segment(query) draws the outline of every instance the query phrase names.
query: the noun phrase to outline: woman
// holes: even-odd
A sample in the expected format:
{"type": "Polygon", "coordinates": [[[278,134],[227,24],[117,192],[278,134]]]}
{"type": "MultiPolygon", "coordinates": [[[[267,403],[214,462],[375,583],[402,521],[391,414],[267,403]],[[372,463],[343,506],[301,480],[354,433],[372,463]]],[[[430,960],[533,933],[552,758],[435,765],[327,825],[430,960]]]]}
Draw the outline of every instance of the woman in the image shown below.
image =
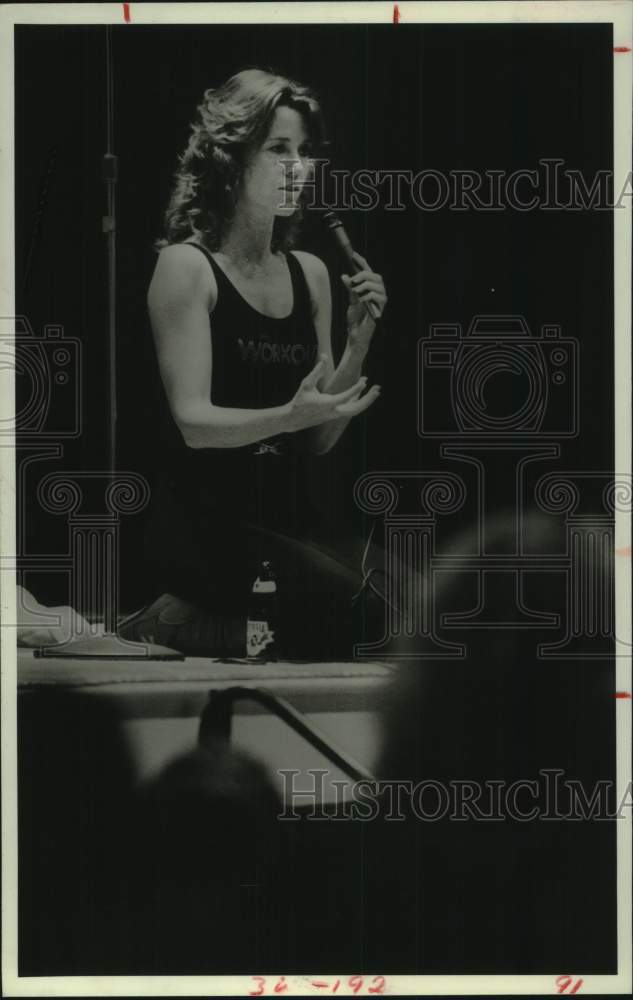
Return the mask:
{"type": "Polygon", "coordinates": [[[263,561],[271,561],[277,578],[283,651],[293,657],[339,653],[337,637],[350,645],[351,601],[362,582],[357,574],[301,538],[309,526],[309,509],[301,492],[301,454],[329,452],[351,419],[365,412],[380,395],[378,385],[369,389],[361,370],[376,326],[366,307],[372,301],[381,314],[387,301],[382,278],[358,255],[359,273],[341,276],[349,291],[347,344],[338,365],[332,361],[330,285],[326,266],[312,254],[291,250],[301,213],[302,192],[312,175],[312,156],[324,137],[319,106],[308,88],[270,73],[252,68],[238,73],[217,90],[206,90],[178,169],[147,300],[161,374],[171,413],[181,436],[180,447],[155,505],[150,548],[161,589],[171,595],[130,623],[125,634],[170,639],[160,622],[180,628],[174,641],[218,653],[239,652],[240,641],[221,631],[222,624],[240,631],[253,582],[263,561]]]}

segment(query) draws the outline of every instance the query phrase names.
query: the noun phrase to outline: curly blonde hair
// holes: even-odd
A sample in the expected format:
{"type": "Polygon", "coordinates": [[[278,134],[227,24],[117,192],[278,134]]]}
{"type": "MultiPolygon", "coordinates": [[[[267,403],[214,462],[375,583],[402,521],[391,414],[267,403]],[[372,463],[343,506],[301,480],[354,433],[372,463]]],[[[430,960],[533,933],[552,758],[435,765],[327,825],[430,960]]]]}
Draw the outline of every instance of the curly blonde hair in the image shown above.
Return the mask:
{"type": "MultiPolygon", "coordinates": [[[[242,177],[247,155],[264,141],[269,131],[275,111],[280,106],[292,108],[302,114],[305,126],[315,150],[325,145],[324,128],[319,103],[311,90],[295,81],[264,70],[252,68],[237,73],[220,87],[207,89],[193,122],[187,146],[179,158],[168,206],[164,216],[164,236],[155,241],[154,250],[195,237],[212,250],[217,250],[235,211],[238,185],[242,177]]],[[[291,217],[275,217],[271,247],[273,251],[289,249],[295,243],[302,215],[301,205],[291,217]]]]}

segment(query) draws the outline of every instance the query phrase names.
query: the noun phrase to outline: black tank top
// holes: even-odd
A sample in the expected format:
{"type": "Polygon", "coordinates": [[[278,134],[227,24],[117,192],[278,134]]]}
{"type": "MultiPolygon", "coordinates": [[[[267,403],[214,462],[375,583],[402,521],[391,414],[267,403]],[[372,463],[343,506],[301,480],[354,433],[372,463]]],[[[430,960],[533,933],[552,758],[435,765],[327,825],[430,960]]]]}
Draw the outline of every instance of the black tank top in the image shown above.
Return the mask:
{"type": "MultiPolygon", "coordinates": [[[[246,301],[205,247],[189,242],[202,252],[212,268],[217,284],[216,304],[210,315],[212,351],[212,376],[210,398],[214,405],[243,408],[266,408],[287,404],[297,391],[300,382],[316,364],[318,347],[309,291],[301,265],[292,253],[285,254],[292,282],[293,304],[290,314],[283,318],[273,318],[260,313],[246,301]]],[[[281,434],[244,447],[192,449],[182,443],[170,483],[194,512],[208,516],[214,512],[223,518],[244,518],[270,528],[292,532],[301,530],[304,507],[301,440],[294,434],[281,434]]]]}

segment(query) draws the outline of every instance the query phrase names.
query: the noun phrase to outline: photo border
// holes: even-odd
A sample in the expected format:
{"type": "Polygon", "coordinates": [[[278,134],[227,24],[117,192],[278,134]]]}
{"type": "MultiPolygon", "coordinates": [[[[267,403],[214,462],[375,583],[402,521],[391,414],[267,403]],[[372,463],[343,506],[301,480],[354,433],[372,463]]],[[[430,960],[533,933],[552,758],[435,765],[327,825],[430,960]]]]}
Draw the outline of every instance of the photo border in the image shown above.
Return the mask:
{"type": "MultiPolygon", "coordinates": [[[[613,24],[614,144],[614,191],[631,190],[633,5],[627,0],[569,0],[562,2],[501,0],[497,2],[359,3],[266,3],[20,4],[4,6],[0,13],[1,64],[0,109],[3,141],[0,151],[0,201],[3,225],[0,255],[1,291],[0,316],[15,316],[14,211],[14,69],[13,30],[15,24],[122,24],[128,19],[134,24],[383,24],[394,23],[394,7],[398,8],[400,24],[607,22],[613,24]]],[[[3,993],[7,996],[179,996],[188,995],[245,996],[255,987],[249,976],[110,976],[20,977],[17,973],[17,884],[16,661],[14,628],[8,625],[1,630],[2,654],[2,965],[3,993]]],[[[631,203],[614,212],[615,468],[619,476],[631,475],[631,203]]],[[[582,981],[583,994],[628,994],[632,983],[631,869],[632,821],[631,809],[617,825],[617,899],[618,971],[616,975],[584,975],[582,969],[560,971],[582,981]]],[[[388,975],[388,994],[404,995],[556,994],[555,975],[405,976],[388,975]]],[[[624,694],[616,703],[617,800],[621,802],[631,782],[631,658],[620,656],[615,659],[616,691],[624,694]]],[[[629,514],[615,510],[615,546],[621,556],[615,559],[616,634],[631,646],[631,528],[629,514]]],[[[15,451],[10,441],[0,449],[0,551],[15,552],[15,451]]],[[[7,572],[0,574],[2,621],[15,622],[15,589],[7,572]]],[[[294,975],[280,968],[289,988],[286,995],[317,996],[309,975],[294,975]]],[[[1,417],[6,420],[15,411],[12,392],[0,401],[1,417]]],[[[350,971],[328,975],[343,979],[350,971]]],[[[338,995],[352,995],[344,987],[338,995]]],[[[265,976],[271,984],[276,976],[265,976]]]]}

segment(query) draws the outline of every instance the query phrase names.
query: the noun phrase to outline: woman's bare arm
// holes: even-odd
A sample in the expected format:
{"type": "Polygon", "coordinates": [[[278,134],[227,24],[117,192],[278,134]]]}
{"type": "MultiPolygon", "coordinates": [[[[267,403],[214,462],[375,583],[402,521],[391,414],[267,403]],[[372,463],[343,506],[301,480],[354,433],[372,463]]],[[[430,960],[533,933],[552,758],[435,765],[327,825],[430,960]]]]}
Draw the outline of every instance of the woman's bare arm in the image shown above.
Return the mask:
{"type": "Polygon", "coordinates": [[[211,401],[212,353],[209,315],[217,299],[217,287],[211,270],[197,251],[183,244],[166,247],[161,251],[148,292],[148,305],[161,374],[171,411],[187,445],[193,448],[228,448],[248,445],[282,433],[293,432],[337,419],[342,414],[362,412],[371,401],[357,398],[364,387],[361,380],[344,392],[324,393],[317,388],[325,367],[323,359],[302,382],[294,398],[283,406],[254,409],[215,406],[211,401]]]}
{"type": "MultiPolygon", "coordinates": [[[[363,365],[368,349],[347,343],[343,354],[335,370],[332,358],[331,335],[332,307],[329,274],[324,263],[314,255],[302,252],[296,254],[303,266],[310,292],[313,309],[313,317],[319,345],[319,351],[327,356],[329,361],[321,386],[322,390],[329,393],[338,393],[346,390],[361,378],[363,365]]],[[[337,419],[306,431],[306,439],[309,449],[318,454],[326,453],[335,445],[349,422],[351,416],[342,416],[337,419]]],[[[369,400],[368,406],[378,397],[380,390],[376,385],[370,389],[364,398],[369,400]]]]}

